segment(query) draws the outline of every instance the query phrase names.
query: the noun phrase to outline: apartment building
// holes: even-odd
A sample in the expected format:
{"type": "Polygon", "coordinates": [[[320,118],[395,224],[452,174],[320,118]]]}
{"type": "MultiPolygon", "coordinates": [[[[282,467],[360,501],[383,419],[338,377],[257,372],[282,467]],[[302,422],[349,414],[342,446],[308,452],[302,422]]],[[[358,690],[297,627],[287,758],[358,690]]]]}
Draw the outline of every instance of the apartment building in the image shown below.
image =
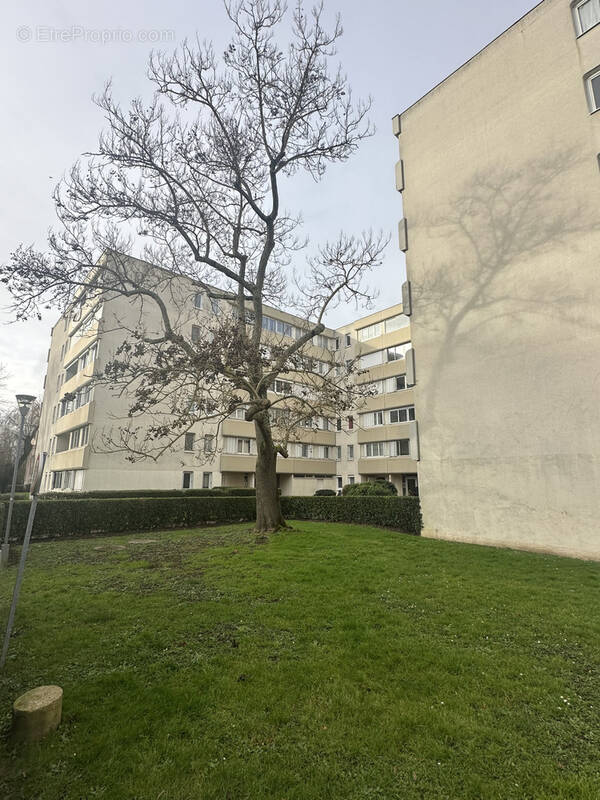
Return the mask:
{"type": "MultiPolygon", "coordinates": [[[[211,488],[215,486],[253,487],[257,446],[253,424],[245,421],[243,408],[239,408],[219,426],[200,423],[184,435],[177,448],[155,460],[128,461],[126,451],[116,451],[103,443],[103,433],[126,423],[131,396],[120,395],[92,377],[105,366],[142,313],[150,315],[145,324],[153,328],[152,311],[119,296],[102,302],[81,301],[58,321],[52,331],[37,452],[49,452],[41,491],[85,491],[119,489],[211,488]]],[[[379,478],[393,481],[401,494],[416,494],[418,490],[415,455],[417,448],[415,413],[411,389],[406,380],[406,355],[410,349],[410,325],[399,304],[336,330],[329,328],[314,339],[308,351],[317,373],[349,359],[359,360],[356,380],[367,384],[372,395],[352,416],[308,419],[288,444],[289,458],[278,457],[279,484],[283,495],[311,495],[318,489],[341,490],[344,484],[379,478]]],[[[177,329],[193,342],[203,335],[213,315],[227,313],[227,300],[214,300],[185,279],[170,280],[164,298],[177,322],[177,329]]],[[[264,337],[298,338],[308,328],[306,320],[270,307],[263,318],[264,337]]],[[[303,391],[297,375],[282,375],[272,385],[272,397],[303,391]]]]}
{"type": "Polygon", "coordinates": [[[399,226],[400,248],[406,253],[408,282],[404,288],[405,313],[410,316],[416,383],[413,393],[419,416],[420,454],[418,469],[426,536],[600,558],[600,279],[600,3],[596,0],[545,0],[392,122],[401,152],[395,175],[405,214],[399,226]]]}

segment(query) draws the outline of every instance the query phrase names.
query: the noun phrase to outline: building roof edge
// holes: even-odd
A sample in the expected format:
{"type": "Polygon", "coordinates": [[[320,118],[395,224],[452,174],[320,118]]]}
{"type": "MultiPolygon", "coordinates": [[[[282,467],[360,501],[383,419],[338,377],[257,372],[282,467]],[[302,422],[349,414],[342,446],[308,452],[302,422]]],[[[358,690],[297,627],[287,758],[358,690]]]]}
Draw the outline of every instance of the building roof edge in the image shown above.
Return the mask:
{"type": "Polygon", "coordinates": [[[494,44],[503,36],[520,23],[528,16],[545,3],[547,0],[541,0],[537,4],[524,14],[468,59],[430,89],[418,99],[399,113],[401,116],[409,111],[421,102],[442,85],[494,44]]]}

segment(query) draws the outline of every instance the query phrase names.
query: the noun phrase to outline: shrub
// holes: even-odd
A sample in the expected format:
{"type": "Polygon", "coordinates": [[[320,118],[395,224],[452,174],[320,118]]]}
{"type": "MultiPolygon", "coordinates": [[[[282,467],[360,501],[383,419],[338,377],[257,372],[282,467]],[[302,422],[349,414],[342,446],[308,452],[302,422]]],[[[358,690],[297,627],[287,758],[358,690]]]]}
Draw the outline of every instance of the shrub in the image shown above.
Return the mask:
{"type": "MultiPolygon", "coordinates": [[[[25,492],[15,492],[15,500],[29,500],[29,493],[25,492]]],[[[8,502],[10,498],[10,493],[2,493],[0,496],[0,502],[8,502]]]]}
{"type": "MultiPolygon", "coordinates": [[[[39,500],[32,536],[36,539],[154,530],[203,526],[210,523],[235,523],[255,520],[255,497],[188,497],[104,498],[49,500],[39,500]]],[[[316,497],[281,497],[282,510],[285,517],[312,520],[355,523],[387,527],[418,535],[421,529],[419,499],[410,497],[343,497],[320,496],[316,497]]],[[[11,541],[21,541],[24,534],[30,503],[26,501],[19,501],[14,505],[11,541]]],[[[5,504],[0,504],[0,521],[4,520],[5,504]]]]}
{"type": "Polygon", "coordinates": [[[393,496],[397,495],[397,489],[390,481],[378,481],[374,482],[370,481],[369,482],[359,483],[346,485],[343,489],[343,496],[393,496]]]}
{"type": "Polygon", "coordinates": [[[318,497],[321,496],[336,496],[336,491],[335,491],[331,489],[320,489],[316,491],[314,496],[318,497]]]}
{"type": "MultiPolygon", "coordinates": [[[[158,498],[124,498],[70,499],[59,502],[39,500],[32,536],[37,539],[132,531],[147,531],[160,529],[194,527],[214,522],[229,523],[255,520],[255,499],[246,497],[162,497],[158,498]]],[[[14,507],[11,539],[18,541],[23,538],[30,502],[17,502],[14,507]]]]}
{"type": "Polygon", "coordinates": [[[419,498],[413,497],[352,496],[332,497],[323,497],[282,497],[282,509],[284,517],[331,522],[344,522],[391,528],[419,536],[422,527],[419,498]]]}

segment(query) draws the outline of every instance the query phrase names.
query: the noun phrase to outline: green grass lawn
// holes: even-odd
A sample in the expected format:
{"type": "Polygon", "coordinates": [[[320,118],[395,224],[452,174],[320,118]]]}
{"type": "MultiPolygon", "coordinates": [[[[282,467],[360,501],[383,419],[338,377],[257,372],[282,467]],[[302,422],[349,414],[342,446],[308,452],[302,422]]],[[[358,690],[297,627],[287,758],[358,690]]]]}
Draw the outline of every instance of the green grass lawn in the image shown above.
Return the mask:
{"type": "MultiPolygon", "coordinates": [[[[553,557],[425,540],[378,529],[319,523],[294,523],[295,529],[258,544],[247,525],[32,545],[9,661],[0,679],[0,798],[9,799],[209,800],[418,799],[600,798],[599,599],[600,565],[553,557]],[[11,702],[23,691],[46,682],[64,687],[63,725],[42,744],[15,749],[8,738],[11,702]]],[[[4,625],[15,571],[0,573],[0,609],[4,625]]]]}

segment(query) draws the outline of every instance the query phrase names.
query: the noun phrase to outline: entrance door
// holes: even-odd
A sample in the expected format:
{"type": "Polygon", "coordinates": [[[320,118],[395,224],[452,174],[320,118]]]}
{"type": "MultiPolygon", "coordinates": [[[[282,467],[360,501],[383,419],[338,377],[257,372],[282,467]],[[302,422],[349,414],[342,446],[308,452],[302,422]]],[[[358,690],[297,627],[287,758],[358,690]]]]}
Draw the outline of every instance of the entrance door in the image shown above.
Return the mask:
{"type": "Polygon", "coordinates": [[[403,487],[403,496],[412,496],[419,497],[418,476],[415,474],[408,475],[403,475],[403,479],[402,483],[403,487]]]}

